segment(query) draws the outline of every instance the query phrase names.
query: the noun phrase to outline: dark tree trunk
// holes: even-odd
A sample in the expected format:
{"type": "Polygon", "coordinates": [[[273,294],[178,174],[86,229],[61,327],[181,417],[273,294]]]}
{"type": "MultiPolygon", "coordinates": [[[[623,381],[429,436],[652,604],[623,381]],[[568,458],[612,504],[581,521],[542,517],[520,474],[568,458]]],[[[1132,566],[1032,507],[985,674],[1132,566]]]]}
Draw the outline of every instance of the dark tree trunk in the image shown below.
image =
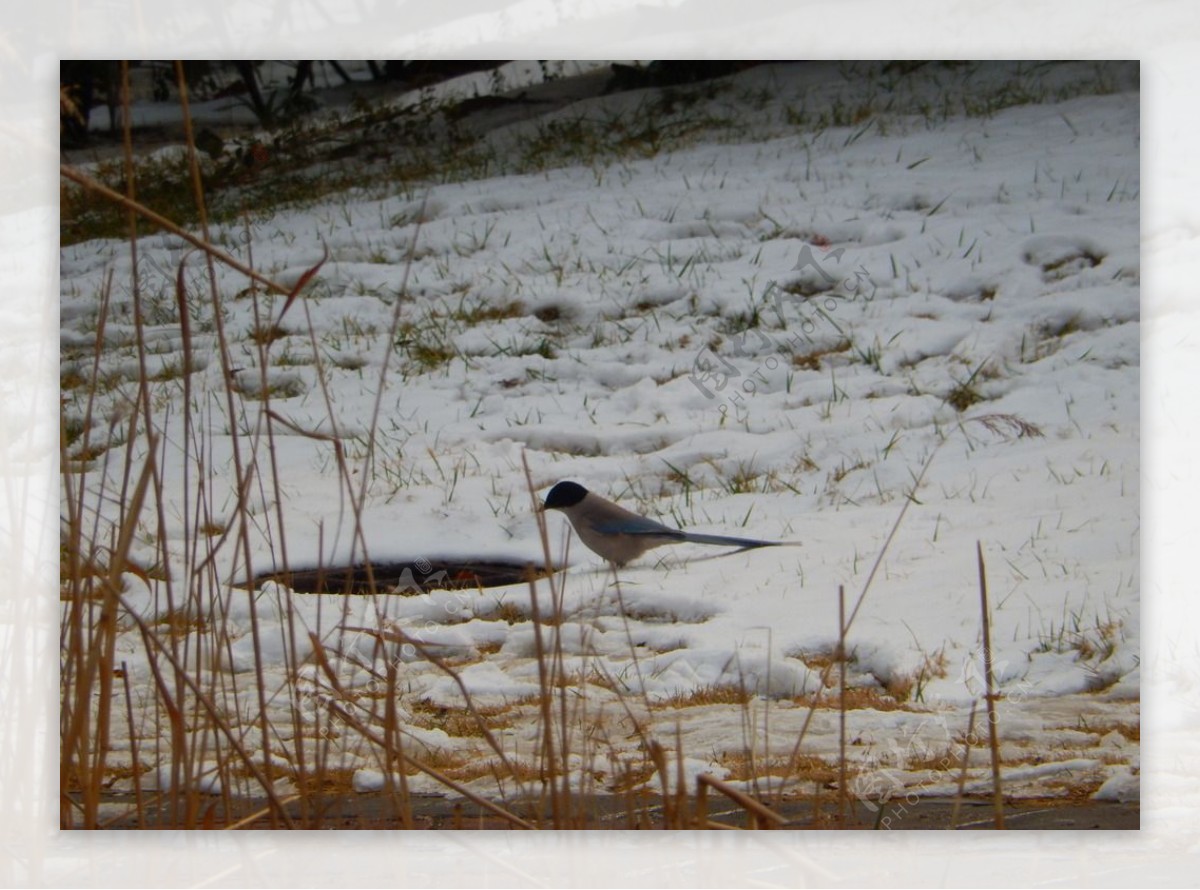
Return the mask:
{"type": "Polygon", "coordinates": [[[259,120],[267,123],[270,117],[270,110],[263,97],[258,82],[255,63],[251,61],[235,61],[234,66],[246,87],[254,111],[259,120]]]}

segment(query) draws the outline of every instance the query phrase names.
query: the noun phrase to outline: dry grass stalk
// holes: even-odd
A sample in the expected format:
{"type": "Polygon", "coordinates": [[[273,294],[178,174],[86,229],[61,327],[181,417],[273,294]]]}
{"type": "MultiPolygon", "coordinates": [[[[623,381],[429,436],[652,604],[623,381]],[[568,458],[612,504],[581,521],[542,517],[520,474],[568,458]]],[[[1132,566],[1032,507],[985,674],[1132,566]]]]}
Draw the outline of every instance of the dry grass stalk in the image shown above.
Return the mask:
{"type": "Polygon", "coordinates": [[[1004,829],[1003,798],[1001,783],[998,726],[995,704],[994,680],[990,628],[990,614],[987,593],[986,575],[981,543],[977,541],[977,552],[981,605],[983,646],[985,681],[985,696],[989,729],[989,739],[993,785],[993,796],[995,828],[1004,829]]]}
{"type": "Polygon", "coordinates": [[[957,826],[964,794],[964,789],[968,770],[974,730],[974,725],[976,710],[976,703],[972,702],[968,720],[967,730],[964,740],[964,747],[961,765],[957,781],[957,791],[948,829],[953,831],[957,826]]]}
{"type": "MultiPolygon", "coordinates": [[[[765,829],[778,827],[786,822],[785,818],[750,796],[726,783],[708,774],[701,774],[697,778],[698,813],[706,814],[706,805],[701,797],[704,789],[710,787],[718,791],[745,809],[751,821],[751,827],[765,829]]],[[[704,827],[712,827],[712,823],[705,821],[704,827]]]]}
{"type": "Polygon", "coordinates": [[[845,592],[843,584],[838,587],[838,644],[837,651],[839,666],[839,769],[838,792],[838,825],[845,828],[846,821],[847,803],[846,712],[845,592]]]}

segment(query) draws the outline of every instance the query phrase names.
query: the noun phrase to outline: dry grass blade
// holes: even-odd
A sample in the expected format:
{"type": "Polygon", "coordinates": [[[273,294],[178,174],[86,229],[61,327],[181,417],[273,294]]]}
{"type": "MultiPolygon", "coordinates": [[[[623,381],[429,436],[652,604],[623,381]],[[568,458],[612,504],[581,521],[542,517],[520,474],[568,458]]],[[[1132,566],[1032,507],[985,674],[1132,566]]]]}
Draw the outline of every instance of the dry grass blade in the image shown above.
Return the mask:
{"type": "Polygon", "coordinates": [[[963,795],[969,764],[974,732],[974,726],[976,710],[976,703],[972,701],[968,719],[967,729],[964,739],[964,747],[961,765],[957,781],[957,790],[954,804],[948,828],[952,830],[956,829],[963,800],[963,795]]]}
{"type": "MultiPolygon", "coordinates": [[[[560,783],[560,765],[555,753],[556,747],[552,709],[554,691],[548,655],[542,635],[542,625],[536,582],[531,578],[529,585],[535,652],[538,667],[539,707],[543,748],[541,758],[541,778],[544,786],[549,788],[553,825],[562,825],[570,806],[569,785],[566,781],[560,783]]],[[[539,504],[525,452],[522,450],[522,464],[534,514],[537,522],[546,565],[553,566],[544,511],[539,504]]],[[[552,601],[556,603],[560,602],[557,577],[552,572],[548,578],[552,601]]],[[[565,754],[559,746],[559,755],[565,758],[565,754]]]]}
{"type": "Polygon", "coordinates": [[[1000,759],[997,716],[995,707],[996,695],[994,688],[994,680],[990,628],[990,615],[987,592],[986,575],[981,543],[977,541],[977,553],[981,603],[983,650],[985,681],[985,696],[988,720],[993,784],[993,799],[995,828],[1004,829],[1003,798],[1000,771],[1000,759]]]}
{"type": "MultiPolygon", "coordinates": [[[[726,783],[708,774],[702,774],[697,777],[697,784],[698,794],[703,788],[710,787],[718,791],[745,809],[752,819],[755,827],[762,828],[774,828],[786,823],[786,819],[750,796],[726,783]]],[[[706,821],[708,827],[712,827],[712,823],[706,821]]],[[[705,813],[702,808],[701,814],[705,813]]]]}
{"type": "Polygon", "coordinates": [[[275,322],[276,327],[282,324],[283,319],[299,295],[320,269],[328,261],[329,255],[328,246],[323,244],[323,254],[321,260],[311,267],[304,271],[288,294],[275,322]]]}
{"type": "Polygon", "coordinates": [[[1012,414],[988,414],[969,418],[966,422],[978,423],[994,434],[1001,436],[1013,435],[1017,438],[1035,438],[1044,436],[1041,429],[1036,425],[1012,414]]]}
{"type": "Polygon", "coordinates": [[[838,825],[845,828],[848,799],[846,736],[846,677],[847,673],[845,639],[845,593],[843,584],[838,587],[838,616],[839,628],[837,650],[837,659],[839,666],[839,769],[838,792],[838,825]]]}

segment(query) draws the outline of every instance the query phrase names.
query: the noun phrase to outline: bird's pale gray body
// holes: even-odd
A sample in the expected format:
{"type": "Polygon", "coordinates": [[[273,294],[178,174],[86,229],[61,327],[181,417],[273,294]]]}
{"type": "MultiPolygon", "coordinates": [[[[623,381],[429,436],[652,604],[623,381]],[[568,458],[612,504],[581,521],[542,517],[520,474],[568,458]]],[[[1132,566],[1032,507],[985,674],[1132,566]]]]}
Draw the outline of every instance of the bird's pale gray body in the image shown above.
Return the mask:
{"type": "Polygon", "coordinates": [[[560,482],[551,489],[543,506],[546,510],[557,510],[565,514],[582,543],[595,553],[618,566],[622,566],[653,548],[674,543],[695,543],[749,549],[775,545],[782,543],[724,536],[684,532],[639,515],[609,501],[573,482],[560,482]]]}

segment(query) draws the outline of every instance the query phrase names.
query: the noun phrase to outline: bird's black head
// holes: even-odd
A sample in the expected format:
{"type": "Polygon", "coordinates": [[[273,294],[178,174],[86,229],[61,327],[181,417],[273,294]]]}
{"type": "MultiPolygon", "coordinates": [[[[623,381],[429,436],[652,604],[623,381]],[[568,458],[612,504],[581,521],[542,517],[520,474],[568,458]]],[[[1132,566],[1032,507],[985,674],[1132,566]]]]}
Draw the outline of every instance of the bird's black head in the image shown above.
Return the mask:
{"type": "Polygon", "coordinates": [[[562,509],[573,507],[582,501],[588,492],[584,487],[576,483],[568,481],[564,481],[556,484],[549,492],[543,506],[543,510],[562,509]]]}

